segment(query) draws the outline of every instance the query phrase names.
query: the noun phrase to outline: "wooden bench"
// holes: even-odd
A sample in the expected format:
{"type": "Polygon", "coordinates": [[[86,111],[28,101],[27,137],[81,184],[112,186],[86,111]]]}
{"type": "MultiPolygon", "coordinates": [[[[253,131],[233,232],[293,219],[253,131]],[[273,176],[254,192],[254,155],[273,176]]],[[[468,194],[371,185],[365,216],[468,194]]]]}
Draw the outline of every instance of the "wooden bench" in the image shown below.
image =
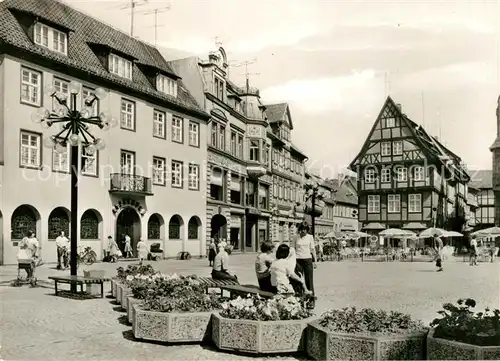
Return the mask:
{"type": "Polygon", "coordinates": [[[101,298],[105,297],[104,296],[104,287],[103,283],[110,280],[106,278],[94,277],[70,276],[52,276],[48,279],[54,280],[55,284],[55,295],[59,294],[58,293],[58,283],[70,284],[71,285],[75,284],[76,286],[80,285],[81,292],[83,293],[83,285],[94,284],[100,284],[101,288],[101,298]]]}
{"type": "Polygon", "coordinates": [[[230,299],[231,297],[232,299],[233,295],[240,296],[245,296],[248,294],[259,295],[260,297],[267,298],[271,298],[275,296],[275,294],[271,292],[264,291],[259,289],[257,286],[253,287],[242,285],[227,285],[229,286],[224,286],[220,287],[222,291],[228,291],[230,294],[230,299]]]}
{"type": "Polygon", "coordinates": [[[205,288],[207,293],[210,288],[219,288],[226,286],[234,285],[238,285],[238,282],[233,280],[217,280],[210,277],[198,277],[197,279],[205,288]]]}

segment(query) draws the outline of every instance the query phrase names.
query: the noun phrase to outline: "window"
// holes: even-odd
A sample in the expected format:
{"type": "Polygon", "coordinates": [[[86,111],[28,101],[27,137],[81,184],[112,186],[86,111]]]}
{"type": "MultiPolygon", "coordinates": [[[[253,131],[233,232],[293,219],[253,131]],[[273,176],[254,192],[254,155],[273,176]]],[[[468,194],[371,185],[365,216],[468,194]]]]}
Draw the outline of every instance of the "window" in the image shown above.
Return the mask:
{"type": "Polygon", "coordinates": [[[219,149],[224,150],[225,150],[225,144],[226,146],[225,137],[225,127],[221,125],[219,125],[219,149]]]}
{"type": "Polygon", "coordinates": [[[379,213],[380,211],[380,196],[378,195],[368,195],[368,213],[379,213]]]}
{"type": "Polygon", "coordinates": [[[381,145],[381,155],[384,156],[390,156],[391,154],[391,143],[389,142],[382,142],[381,145]]]}
{"type": "Polygon", "coordinates": [[[269,187],[264,185],[259,185],[259,208],[262,209],[268,209],[269,205],[269,187]]]}
{"type": "Polygon", "coordinates": [[[230,145],[230,152],[233,156],[237,156],[237,135],[235,132],[231,132],[230,145]]]}
{"type": "Polygon", "coordinates": [[[95,95],[95,94],[94,90],[87,87],[83,87],[82,90],[82,109],[86,108],[90,111],[90,115],[93,116],[97,116],[99,113],[99,107],[98,109],[99,102],[95,101],[90,109],[85,103],[86,101],[90,101],[94,99],[95,95]]]}
{"type": "Polygon", "coordinates": [[[409,207],[408,209],[409,213],[420,213],[421,211],[421,202],[422,204],[421,194],[409,194],[409,207]]]}
{"type": "Polygon", "coordinates": [[[148,239],[158,239],[158,241],[161,237],[161,228],[163,221],[157,213],[151,215],[148,221],[147,229],[148,233],[148,239]]]}
{"type": "Polygon", "coordinates": [[[264,162],[266,166],[269,166],[270,158],[270,146],[268,145],[266,145],[264,153],[264,162]]]}
{"type": "Polygon", "coordinates": [[[395,118],[386,118],[386,128],[388,128],[395,127],[395,118]]]}
{"type": "Polygon", "coordinates": [[[376,173],[375,169],[371,168],[369,168],[365,170],[365,182],[368,183],[374,183],[376,178],[376,173]]]}
{"type": "Polygon", "coordinates": [[[402,141],[394,141],[393,144],[393,155],[402,155],[403,153],[403,146],[402,141]]]}
{"type": "Polygon", "coordinates": [[[34,40],[35,44],[37,44],[62,54],[67,55],[67,34],[45,25],[37,21],[34,28],[34,40]]]}
{"type": "Polygon", "coordinates": [[[171,166],[171,183],[172,187],[181,188],[182,188],[183,184],[182,183],[182,178],[183,174],[182,173],[182,169],[183,163],[181,162],[176,161],[172,161],[171,166]]]}
{"type": "Polygon", "coordinates": [[[169,239],[181,239],[181,221],[179,217],[180,216],[175,215],[170,219],[169,226],[169,239]]]}
{"type": "Polygon", "coordinates": [[[199,130],[200,128],[198,123],[189,121],[189,144],[190,146],[199,147],[199,130]]]}
{"type": "Polygon", "coordinates": [[[134,152],[126,151],[121,151],[120,159],[121,173],[122,174],[127,175],[131,175],[135,174],[135,154],[134,152]]]}
{"type": "Polygon", "coordinates": [[[172,121],[172,141],[179,143],[183,143],[183,119],[179,117],[175,116],[173,116],[172,121]]]}
{"type": "Polygon", "coordinates": [[[109,72],[130,80],[132,80],[132,62],[119,56],[115,54],[109,54],[109,64],[108,68],[109,72]]]}
{"type": "Polygon", "coordinates": [[[381,171],[381,182],[384,183],[390,183],[391,181],[391,169],[389,168],[382,168],[381,171]]]}
{"type": "Polygon", "coordinates": [[[26,236],[30,232],[36,232],[37,218],[34,213],[32,208],[26,205],[22,205],[16,208],[11,217],[11,230],[12,228],[11,237],[12,240],[20,240],[26,236]]]}
{"type": "Polygon", "coordinates": [[[37,168],[41,166],[41,135],[34,133],[22,131],[21,133],[20,156],[20,165],[26,167],[35,167],[37,168]]]}
{"type": "Polygon", "coordinates": [[[421,181],[425,180],[425,170],[423,166],[416,166],[415,168],[414,166],[413,178],[414,176],[414,181],[421,181]]]}
{"type": "Polygon", "coordinates": [[[388,195],[388,213],[399,213],[400,211],[400,195],[388,195]]]}
{"type": "Polygon", "coordinates": [[[193,190],[199,190],[199,166],[194,164],[190,164],[189,166],[188,181],[188,189],[193,190]]]}
{"type": "Polygon", "coordinates": [[[122,99],[121,102],[120,125],[122,129],[135,130],[135,103],[124,99],[122,99]]]}
{"type": "Polygon", "coordinates": [[[91,210],[86,210],[81,218],[80,225],[80,239],[90,239],[95,240],[99,239],[99,220],[95,212],[91,210]]]}
{"type": "Polygon", "coordinates": [[[41,72],[40,72],[25,68],[21,68],[21,102],[26,103],[32,105],[40,106],[42,97],[41,96],[42,93],[41,89],[42,83],[42,76],[41,72]]]}
{"type": "Polygon", "coordinates": [[[154,110],[153,117],[153,136],[156,137],[165,139],[166,135],[166,130],[165,126],[166,114],[163,112],[156,110],[154,110]]]}
{"type": "Polygon", "coordinates": [[[153,184],[158,185],[165,185],[165,166],[166,162],[164,158],[157,157],[153,157],[153,184]]]}
{"type": "Polygon", "coordinates": [[[82,146],[81,149],[82,154],[81,155],[81,159],[82,169],[81,171],[83,175],[98,176],[98,152],[97,150],[91,154],[87,151],[85,146],[82,146]]]}
{"type": "Polygon", "coordinates": [[[252,161],[257,161],[258,163],[260,156],[259,158],[260,148],[260,141],[258,140],[250,140],[249,147],[249,160],[252,161]]]}
{"type": "Polygon", "coordinates": [[[52,149],[52,170],[58,172],[69,172],[69,147],[67,144],[66,148],[62,151],[56,151],[56,149],[52,149]]]}
{"type": "Polygon", "coordinates": [[[211,128],[211,146],[216,147],[217,147],[217,123],[213,122],[212,121],[211,128]]]}
{"type": "Polygon", "coordinates": [[[198,238],[199,223],[197,218],[192,216],[188,223],[188,239],[191,240],[197,240],[198,238]]]}
{"type": "Polygon", "coordinates": [[[224,101],[224,81],[216,76],[214,78],[214,95],[219,99],[223,101],[224,101]]]}
{"type": "Polygon", "coordinates": [[[69,217],[65,210],[61,208],[56,208],[50,213],[48,221],[48,239],[54,240],[59,236],[61,232],[65,232],[65,234],[69,234],[69,217]]]}
{"type": "Polygon", "coordinates": [[[397,180],[400,181],[407,181],[407,168],[402,167],[398,167],[397,169],[396,167],[397,180]]]}
{"type": "Polygon", "coordinates": [[[157,76],[156,83],[156,89],[161,92],[168,94],[174,97],[177,97],[177,81],[166,76],[160,74],[157,76]]]}
{"type": "Polygon", "coordinates": [[[244,148],[243,144],[244,144],[243,140],[243,136],[241,135],[239,135],[238,138],[238,157],[242,159],[244,158],[244,148]]]}
{"type": "MultiPolygon", "coordinates": [[[[69,83],[67,81],[57,78],[53,77],[53,85],[54,91],[58,93],[58,95],[62,98],[68,99],[67,100],[69,108],[70,106],[69,87],[69,83]]],[[[59,103],[56,99],[52,99],[53,103],[52,106],[52,110],[56,112],[58,112],[61,110],[65,111],[66,107],[63,105],[59,104],[59,103]]]]}

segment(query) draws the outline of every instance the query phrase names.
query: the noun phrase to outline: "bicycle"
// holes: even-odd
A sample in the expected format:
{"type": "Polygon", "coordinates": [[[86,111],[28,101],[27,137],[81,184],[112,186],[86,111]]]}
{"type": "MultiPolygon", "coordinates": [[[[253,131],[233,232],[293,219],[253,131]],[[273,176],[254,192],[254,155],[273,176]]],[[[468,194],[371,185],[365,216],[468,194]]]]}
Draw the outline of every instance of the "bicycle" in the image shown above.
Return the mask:
{"type": "Polygon", "coordinates": [[[77,252],[77,260],[78,264],[84,263],[82,264],[89,266],[96,262],[97,260],[97,255],[93,249],[89,246],[85,247],[86,248],[81,247],[79,248],[79,252],[77,252]]]}

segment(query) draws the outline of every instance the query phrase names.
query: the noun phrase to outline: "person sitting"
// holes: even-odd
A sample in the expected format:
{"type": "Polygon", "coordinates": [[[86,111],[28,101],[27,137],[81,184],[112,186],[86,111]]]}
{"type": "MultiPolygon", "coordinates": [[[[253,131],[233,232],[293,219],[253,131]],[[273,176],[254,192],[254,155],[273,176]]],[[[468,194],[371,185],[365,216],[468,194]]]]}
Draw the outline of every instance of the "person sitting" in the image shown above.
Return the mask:
{"type": "Polygon", "coordinates": [[[229,266],[229,256],[224,247],[220,244],[218,253],[215,257],[213,264],[212,274],[211,275],[213,279],[226,280],[232,280],[238,283],[237,276],[230,273],[227,267],[229,266]]]}
{"type": "Polygon", "coordinates": [[[270,273],[269,269],[274,259],[272,254],[273,250],[273,244],[270,242],[263,242],[260,247],[261,253],[257,257],[255,263],[255,268],[256,274],[260,289],[264,291],[272,292],[272,287],[270,277],[270,273]]]}
{"type": "Polygon", "coordinates": [[[285,244],[281,244],[276,251],[276,260],[271,265],[270,269],[271,279],[271,283],[273,287],[273,292],[279,294],[292,295],[296,293],[290,281],[293,280],[301,284],[304,294],[308,295],[313,293],[307,289],[304,279],[300,277],[296,274],[289,257],[290,255],[290,247],[285,244]]]}

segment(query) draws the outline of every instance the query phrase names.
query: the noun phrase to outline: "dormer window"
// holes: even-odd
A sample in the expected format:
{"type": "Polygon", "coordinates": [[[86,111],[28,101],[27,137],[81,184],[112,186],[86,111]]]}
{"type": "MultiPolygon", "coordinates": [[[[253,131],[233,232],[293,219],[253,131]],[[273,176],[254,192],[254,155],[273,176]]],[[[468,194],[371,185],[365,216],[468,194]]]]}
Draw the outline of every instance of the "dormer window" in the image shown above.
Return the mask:
{"type": "Polygon", "coordinates": [[[108,68],[109,72],[119,76],[127,79],[132,80],[132,62],[119,56],[115,54],[109,54],[109,61],[108,68]]]}
{"type": "Polygon", "coordinates": [[[218,77],[216,75],[214,78],[214,95],[219,99],[223,101],[224,101],[224,81],[218,77]]]}
{"type": "Polygon", "coordinates": [[[177,97],[177,84],[176,80],[170,78],[164,75],[160,74],[157,76],[156,85],[156,89],[161,92],[177,97]]]}
{"type": "Polygon", "coordinates": [[[67,34],[37,21],[34,28],[34,42],[39,45],[62,54],[67,55],[67,34]]]}

